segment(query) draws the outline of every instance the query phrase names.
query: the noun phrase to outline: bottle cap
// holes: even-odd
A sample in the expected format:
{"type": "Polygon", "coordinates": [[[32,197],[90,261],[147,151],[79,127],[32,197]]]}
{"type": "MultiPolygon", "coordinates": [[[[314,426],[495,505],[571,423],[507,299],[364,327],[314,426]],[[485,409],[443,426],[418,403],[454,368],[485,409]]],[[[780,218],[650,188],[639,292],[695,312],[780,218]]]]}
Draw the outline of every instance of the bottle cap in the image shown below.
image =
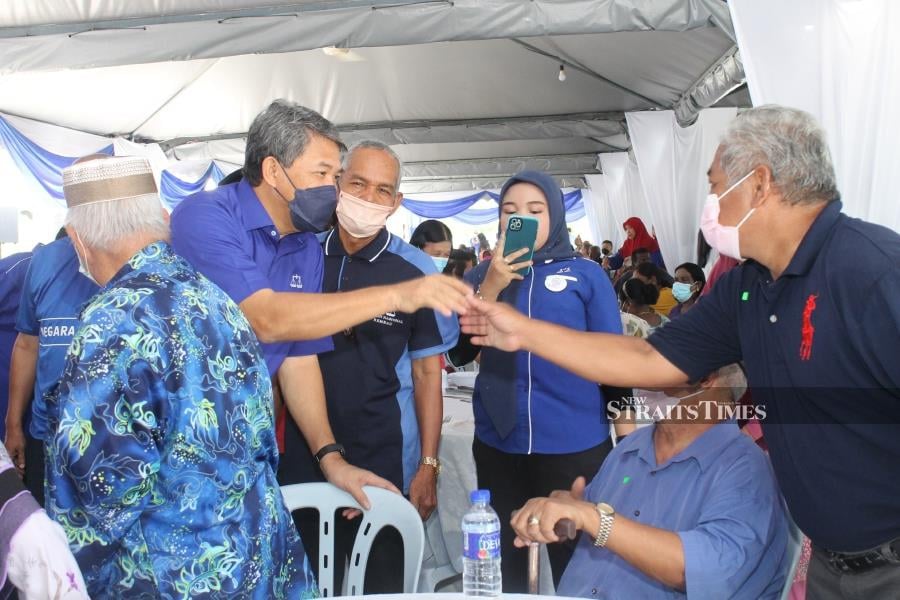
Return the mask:
{"type": "Polygon", "coordinates": [[[474,504],[475,503],[482,503],[489,504],[491,496],[489,490],[483,489],[475,490],[470,493],[470,502],[474,504]]]}

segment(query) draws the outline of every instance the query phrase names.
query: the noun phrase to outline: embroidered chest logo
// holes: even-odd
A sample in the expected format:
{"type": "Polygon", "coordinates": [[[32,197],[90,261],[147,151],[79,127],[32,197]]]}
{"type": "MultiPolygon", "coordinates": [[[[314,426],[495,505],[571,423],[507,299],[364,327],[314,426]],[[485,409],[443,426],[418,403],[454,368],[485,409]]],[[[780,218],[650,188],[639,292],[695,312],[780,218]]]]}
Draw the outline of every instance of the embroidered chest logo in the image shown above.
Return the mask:
{"type": "Polygon", "coordinates": [[[404,323],[403,319],[394,312],[388,312],[383,315],[374,318],[373,321],[378,324],[390,327],[394,325],[403,325],[404,323]]]}
{"type": "Polygon", "coordinates": [[[302,289],[303,287],[302,281],[302,277],[298,274],[294,274],[291,279],[290,287],[296,289],[302,289]]]}
{"type": "Polygon", "coordinates": [[[814,333],[815,329],[812,323],[812,315],[817,306],[816,301],[819,294],[812,294],[808,296],[803,312],[802,317],[800,356],[801,360],[806,361],[810,359],[812,350],[814,333]]]}

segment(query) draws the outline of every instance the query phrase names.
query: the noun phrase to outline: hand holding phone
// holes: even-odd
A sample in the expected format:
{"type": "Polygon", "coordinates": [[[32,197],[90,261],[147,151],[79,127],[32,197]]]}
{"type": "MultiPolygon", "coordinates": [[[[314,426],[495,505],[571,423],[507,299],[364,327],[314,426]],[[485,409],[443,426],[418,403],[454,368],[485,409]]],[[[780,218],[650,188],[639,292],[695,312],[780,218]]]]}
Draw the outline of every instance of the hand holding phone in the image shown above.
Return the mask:
{"type": "Polygon", "coordinates": [[[495,300],[504,289],[514,280],[522,280],[532,265],[532,260],[537,231],[537,219],[518,215],[510,215],[506,230],[501,234],[496,251],[484,280],[478,290],[481,296],[489,300],[495,300]]]}
{"type": "Polygon", "coordinates": [[[526,253],[518,257],[517,262],[522,262],[531,261],[533,257],[538,227],[538,218],[514,214],[508,218],[505,236],[504,253],[504,257],[508,256],[514,252],[523,249],[527,249],[526,253]]]}

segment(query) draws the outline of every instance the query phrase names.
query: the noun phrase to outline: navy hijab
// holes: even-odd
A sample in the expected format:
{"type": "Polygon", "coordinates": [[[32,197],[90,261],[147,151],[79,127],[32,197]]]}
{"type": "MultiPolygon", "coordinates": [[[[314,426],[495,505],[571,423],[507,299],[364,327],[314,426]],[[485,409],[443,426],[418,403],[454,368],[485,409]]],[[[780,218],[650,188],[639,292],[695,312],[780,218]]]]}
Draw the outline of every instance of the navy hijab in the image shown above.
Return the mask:
{"type": "MultiPolygon", "coordinates": [[[[482,370],[479,375],[479,381],[482,403],[500,437],[505,439],[515,427],[517,410],[516,397],[516,354],[487,347],[482,350],[482,370]]],[[[500,215],[504,197],[512,186],[523,183],[534,185],[541,190],[547,201],[550,222],[548,238],[544,245],[534,253],[533,264],[539,264],[547,261],[573,258],[577,256],[571,245],[566,223],[562,191],[551,176],[537,171],[523,171],[510,178],[503,186],[500,193],[500,215]]],[[[522,281],[514,280],[500,294],[498,300],[515,306],[522,281]]],[[[486,275],[488,264],[484,263],[477,276],[477,284],[481,283],[486,275]]]]}

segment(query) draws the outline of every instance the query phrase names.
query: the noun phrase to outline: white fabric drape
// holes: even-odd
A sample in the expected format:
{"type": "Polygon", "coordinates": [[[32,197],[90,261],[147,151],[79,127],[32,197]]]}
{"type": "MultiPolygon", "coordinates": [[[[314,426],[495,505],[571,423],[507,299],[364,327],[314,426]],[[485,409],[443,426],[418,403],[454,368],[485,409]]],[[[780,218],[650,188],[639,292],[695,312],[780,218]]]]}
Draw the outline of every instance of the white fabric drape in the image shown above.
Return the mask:
{"type": "Polygon", "coordinates": [[[900,38],[895,34],[900,28],[900,3],[890,0],[732,0],[729,4],[754,106],[775,103],[807,110],[819,119],[827,133],[846,213],[899,230],[900,226],[900,204],[896,197],[900,184],[900,144],[897,133],[900,129],[900,38]]]}
{"type": "Polygon", "coordinates": [[[605,196],[605,189],[602,193],[602,197],[598,197],[589,183],[589,187],[582,189],[582,200],[585,210],[585,215],[590,233],[590,239],[594,245],[599,246],[604,239],[610,239],[603,236],[603,226],[602,224],[606,217],[604,204],[605,196]]]}
{"type": "Polygon", "coordinates": [[[636,216],[642,219],[649,231],[654,225],[637,164],[629,153],[605,153],[598,156],[603,176],[588,175],[587,182],[598,189],[605,187],[610,223],[602,225],[605,238],[613,241],[615,251],[619,249],[624,241],[623,222],[632,216],[636,216]]]}
{"type": "Polygon", "coordinates": [[[701,211],[707,194],[708,186],[706,174],[722,135],[736,114],[736,108],[718,108],[701,110],[696,123],[683,129],[677,123],[674,111],[655,111],[626,113],[626,120],[651,218],[667,268],[671,271],[681,262],[696,262],[696,245],[701,211]]]}

